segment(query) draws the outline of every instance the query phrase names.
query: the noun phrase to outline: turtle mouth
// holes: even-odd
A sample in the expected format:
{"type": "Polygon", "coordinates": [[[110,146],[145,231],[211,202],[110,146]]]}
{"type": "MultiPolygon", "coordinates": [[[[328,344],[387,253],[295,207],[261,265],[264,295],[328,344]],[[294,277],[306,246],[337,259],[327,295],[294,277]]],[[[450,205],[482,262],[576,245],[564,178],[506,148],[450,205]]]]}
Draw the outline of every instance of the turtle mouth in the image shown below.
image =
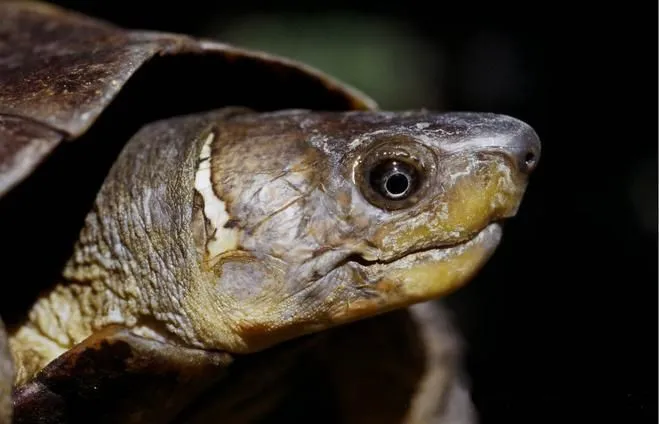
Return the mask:
{"type": "Polygon", "coordinates": [[[332,323],[345,323],[426,301],[440,298],[458,289],[471,280],[492,255],[501,240],[503,226],[498,222],[492,222],[469,239],[455,244],[438,246],[407,253],[401,257],[384,260],[368,260],[359,255],[348,257],[339,268],[346,272],[350,281],[346,286],[351,287],[349,300],[337,302],[330,315],[332,323]]]}
{"type": "MultiPolygon", "coordinates": [[[[377,297],[383,286],[396,287],[403,291],[397,300],[384,301],[392,306],[428,297],[435,297],[465,283],[489,258],[497,248],[503,232],[501,221],[497,220],[491,222],[469,238],[455,243],[436,245],[403,253],[394,257],[383,258],[376,255],[372,247],[365,250],[327,250],[296,270],[297,274],[290,277],[291,281],[303,281],[312,282],[309,287],[322,287],[325,291],[335,286],[350,287],[356,298],[368,298],[377,297]],[[411,292],[406,287],[417,287],[411,292]]],[[[372,305],[376,309],[381,309],[382,305],[372,305]]],[[[387,293],[384,297],[390,297],[391,293],[387,293]]]]}
{"type": "Polygon", "coordinates": [[[499,245],[503,230],[503,223],[500,221],[496,221],[487,225],[472,236],[466,239],[455,243],[438,245],[407,252],[403,254],[389,258],[380,258],[370,259],[365,257],[363,253],[355,253],[350,255],[343,260],[341,265],[351,265],[361,270],[369,269],[373,270],[389,268],[399,268],[402,266],[408,266],[423,262],[435,260],[446,259],[463,251],[477,246],[481,246],[487,250],[493,250],[499,245]]]}

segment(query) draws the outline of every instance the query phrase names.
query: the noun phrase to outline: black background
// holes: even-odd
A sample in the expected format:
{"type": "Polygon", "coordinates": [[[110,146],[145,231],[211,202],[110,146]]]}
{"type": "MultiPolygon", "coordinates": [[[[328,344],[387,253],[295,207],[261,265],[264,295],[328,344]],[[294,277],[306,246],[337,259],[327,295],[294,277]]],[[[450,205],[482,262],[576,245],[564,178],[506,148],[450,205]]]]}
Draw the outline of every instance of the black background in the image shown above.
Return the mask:
{"type": "Polygon", "coordinates": [[[604,418],[625,423],[657,423],[656,311],[657,279],[657,111],[655,102],[656,76],[656,4],[651,10],[629,9],[619,3],[609,6],[540,1],[523,3],[421,2],[342,1],[320,2],[273,1],[207,2],[188,0],[184,2],[66,1],[55,2],[126,26],[197,34],[210,15],[220,22],[254,10],[287,11],[321,14],[330,10],[354,10],[385,15],[411,23],[429,39],[448,47],[449,57],[456,58],[471,35],[483,31],[502,34],[515,40],[526,77],[532,82],[523,96],[492,100],[486,96],[466,95],[465,85],[478,81],[486,88],[491,69],[478,63],[450,62],[442,101],[447,109],[487,110],[513,115],[533,125],[543,141],[543,155],[518,217],[509,223],[500,249],[475,281],[451,297],[469,346],[468,364],[473,383],[473,395],[483,423],[538,422],[592,422],[604,418]]]}

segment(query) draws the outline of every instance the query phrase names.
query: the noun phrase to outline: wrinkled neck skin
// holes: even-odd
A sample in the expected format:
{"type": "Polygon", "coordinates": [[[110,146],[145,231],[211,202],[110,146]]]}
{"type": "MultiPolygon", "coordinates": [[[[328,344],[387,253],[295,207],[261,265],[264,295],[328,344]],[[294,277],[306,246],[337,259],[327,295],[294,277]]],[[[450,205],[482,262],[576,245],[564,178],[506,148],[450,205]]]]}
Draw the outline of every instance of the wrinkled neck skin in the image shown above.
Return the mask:
{"type": "Polygon", "coordinates": [[[201,346],[190,319],[182,306],[193,284],[210,284],[211,275],[202,273],[191,231],[195,175],[203,141],[200,137],[214,119],[220,119],[226,112],[217,112],[208,116],[187,117],[160,122],[143,128],[126,146],[108,175],[86,220],[73,254],[63,270],[63,281],[39,299],[29,312],[25,323],[10,334],[10,345],[17,364],[17,383],[24,381],[50,361],[98,330],[112,323],[131,327],[136,334],[163,341],[191,346],[201,346]]]}
{"type": "Polygon", "coordinates": [[[73,255],[63,273],[64,281],[37,302],[24,325],[15,331],[10,342],[19,363],[34,362],[40,366],[104,326],[117,323],[132,328],[137,335],[191,347],[241,353],[255,352],[292,338],[434,298],[463,284],[486,262],[499,241],[500,231],[489,223],[514,214],[526,185],[509,159],[497,152],[500,134],[513,138],[526,127],[511,118],[478,114],[441,117],[423,112],[313,113],[299,110],[258,115],[230,109],[156,122],[143,128],[127,145],[110,172],[85,223],[73,255]],[[393,212],[368,202],[359,188],[359,165],[380,142],[405,146],[405,153],[416,158],[428,174],[414,206],[393,212]]]}

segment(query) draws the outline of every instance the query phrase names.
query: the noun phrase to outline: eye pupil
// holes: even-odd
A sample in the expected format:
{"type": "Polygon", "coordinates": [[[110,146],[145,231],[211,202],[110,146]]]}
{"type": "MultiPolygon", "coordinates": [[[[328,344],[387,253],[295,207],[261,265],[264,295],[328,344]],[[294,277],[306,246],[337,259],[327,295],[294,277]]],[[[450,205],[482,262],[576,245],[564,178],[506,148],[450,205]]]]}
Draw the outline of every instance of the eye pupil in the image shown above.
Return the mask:
{"type": "Polygon", "coordinates": [[[379,195],[389,200],[403,200],[411,195],[418,183],[418,175],[415,167],[402,161],[390,159],[386,159],[373,167],[370,173],[370,180],[371,188],[379,195]]]}
{"type": "Polygon", "coordinates": [[[398,196],[404,194],[408,189],[410,185],[409,180],[407,176],[401,173],[395,173],[387,178],[385,184],[385,188],[387,192],[394,196],[398,196]]]}

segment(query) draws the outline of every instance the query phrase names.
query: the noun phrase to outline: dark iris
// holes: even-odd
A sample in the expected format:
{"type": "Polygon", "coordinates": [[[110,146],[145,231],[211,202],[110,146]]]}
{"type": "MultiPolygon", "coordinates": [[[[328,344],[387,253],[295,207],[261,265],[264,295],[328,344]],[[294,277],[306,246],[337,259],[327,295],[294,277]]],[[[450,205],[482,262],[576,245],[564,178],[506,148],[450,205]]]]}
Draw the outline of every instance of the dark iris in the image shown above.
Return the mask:
{"type": "Polygon", "coordinates": [[[387,159],[376,165],[370,172],[370,183],[373,190],[385,198],[392,200],[401,200],[406,198],[414,192],[418,183],[418,177],[416,169],[412,166],[402,161],[391,159],[387,159]]]}

